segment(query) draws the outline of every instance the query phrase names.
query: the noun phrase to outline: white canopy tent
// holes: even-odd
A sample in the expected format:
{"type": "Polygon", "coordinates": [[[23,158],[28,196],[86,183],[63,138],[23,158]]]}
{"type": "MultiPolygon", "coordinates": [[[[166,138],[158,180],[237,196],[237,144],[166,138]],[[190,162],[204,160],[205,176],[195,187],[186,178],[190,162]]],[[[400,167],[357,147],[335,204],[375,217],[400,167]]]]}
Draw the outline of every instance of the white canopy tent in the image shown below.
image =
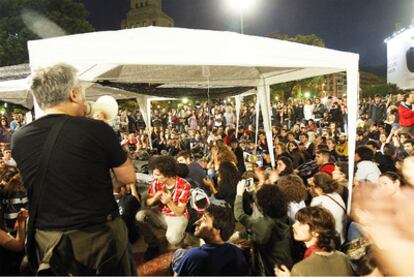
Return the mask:
{"type": "MultiPolygon", "coordinates": [[[[270,96],[270,85],[322,75],[345,71],[347,75],[347,81],[349,136],[349,160],[350,166],[354,161],[355,137],[357,112],[358,76],[358,66],[359,56],[355,54],[262,37],[252,36],[229,32],[155,27],[146,27],[124,30],[89,33],[32,41],[28,42],[31,70],[61,62],[73,65],[79,70],[81,79],[88,81],[108,81],[122,83],[137,83],[164,84],[172,86],[196,86],[202,84],[214,86],[252,87],[257,89],[258,99],[262,110],[265,130],[269,147],[272,147],[270,96]]],[[[349,167],[349,174],[353,177],[353,165],[349,167]]],[[[349,190],[352,190],[351,177],[349,190]]],[[[275,158],[271,156],[273,166],[275,158]]]]}
{"type": "MultiPolygon", "coordinates": [[[[26,77],[28,78],[23,79],[4,81],[0,82],[0,100],[12,103],[21,105],[29,109],[31,109],[34,105],[32,96],[30,92],[30,77],[26,77]]],[[[101,96],[108,95],[113,97],[118,100],[125,99],[135,99],[138,95],[135,93],[126,91],[114,88],[106,87],[95,83],[93,84],[89,84],[86,90],[86,99],[89,101],[94,101],[101,96]]]]}

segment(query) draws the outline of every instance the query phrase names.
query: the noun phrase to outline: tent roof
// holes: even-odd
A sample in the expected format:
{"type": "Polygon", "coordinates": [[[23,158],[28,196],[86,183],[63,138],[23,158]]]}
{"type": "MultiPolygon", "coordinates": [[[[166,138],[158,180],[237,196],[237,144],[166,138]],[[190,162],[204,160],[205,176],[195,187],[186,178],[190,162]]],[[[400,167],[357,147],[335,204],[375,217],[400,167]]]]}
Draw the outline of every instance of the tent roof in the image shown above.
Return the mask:
{"type": "Polygon", "coordinates": [[[114,83],[139,84],[167,84],[171,87],[194,86],[200,85],[220,87],[256,87],[261,78],[266,78],[267,85],[342,71],[353,66],[358,59],[358,54],[349,53],[312,46],[269,38],[245,35],[229,32],[156,27],[151,27],[80,34],[28,42],[31,68],[35,69],[60,62],[71,64],[78,68],[84,80],[95,81],[109,81],[114,83]]]}
{"type": "Polygon", "coordinates": [[[30,75],[30,68],[29,64],[21,64],[17,65],[7,66],[0,67],[0,81],[8,81],[20,79],[24,79],[30,75]]]}

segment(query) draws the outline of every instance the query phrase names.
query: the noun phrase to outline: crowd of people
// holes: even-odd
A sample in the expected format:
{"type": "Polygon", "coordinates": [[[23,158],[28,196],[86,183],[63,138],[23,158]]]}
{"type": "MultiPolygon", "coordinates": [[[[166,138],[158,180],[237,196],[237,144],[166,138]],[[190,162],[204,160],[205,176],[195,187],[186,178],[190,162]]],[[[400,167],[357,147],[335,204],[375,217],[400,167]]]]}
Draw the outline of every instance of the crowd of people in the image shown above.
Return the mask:
{"type": "Polygon", "coordinates": [[[414,176],[411,172],[414,167],[414,91],[401,96],[376,97],[361,100],[354,165],[348,164],[347,109],[345,96],[279,101],[272,106],[272,122],[273,148],[268,146],[261,119],[256,122],[256,106],[254,102],[242,103],[238,121],[232,103],[196,101],[193,105],[154,109],[151,114],[151,129],[149,133],[140,111],[123,110],[113,119],[86,119],[84,91],[71,66],[57,65],[39,72],[33,79],[32,91],[47,115],[26,126],[23,115],[12,114],[10,123],[6,116],[1,117],[0,136],[2,158],[0,165],[2,215],[0,236],[1,258],[10,262],[1,264],[3,274],[17,274],[24,254],[24,241],[35,249],[36,256],[26,246],[26,253],[33,273],[44,270],[61,275],[76,274],[135,275],[136,267],[131,245],[141,236],[148,246],[143,260],[150,260],[163,253],[161,241],[154,233],[154,228],[165,229],[165,239],[174,251],[171,274],[184,275],[300,275],[316,276],[381,274],[386,275],[404,274],[414,270],[407,260],[411,254],[398,260],[391,254],[404,242],[413,242],[405,221],[411,214],[400,203],[409,203],[414,176]],[[388,237],[388,244],[381,241],[387,236],[377,230],[385,230],[396,237],[388,237]],[[348,176],[348,166],[355,166],[355,176],[348,176]],[[270,151],[275,155],[276,166],[271,168],[270,151]],[[393,209],[402,209],[399,218],[393,218],[393,209]],[[188,236],[199,238],[190,244],[184,242],[188,236]],[[348,180],[353,180],[353,193],[348,192],[348,180]],[[138,192],[139,185],[148,188],[142,195],[138,192]],[[137,169],[132,165],[138,161],[141,166],[137,169]],[[379,207],[376,196],[384,201],[379,207]],[[58,92],[55,97],[45,96],[58,92]],[[107,257],[115,257],[107,263],[107,257]]]}

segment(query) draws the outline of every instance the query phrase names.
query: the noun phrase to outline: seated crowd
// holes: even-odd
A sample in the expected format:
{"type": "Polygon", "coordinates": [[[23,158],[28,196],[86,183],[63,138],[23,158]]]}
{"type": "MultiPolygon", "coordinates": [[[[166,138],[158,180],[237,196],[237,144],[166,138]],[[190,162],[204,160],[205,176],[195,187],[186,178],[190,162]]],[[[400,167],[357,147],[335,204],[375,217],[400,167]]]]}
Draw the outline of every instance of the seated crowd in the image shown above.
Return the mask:
{"type": "MultiPolygon", "coordinates": [[[[355,152],[356,171],[354,176],[348,176],[348,149],[345,99],[329,99],[324,105],[320,101],[290,102],[285,105],[275,105],[272,131],[274,148],[268,147],[266,135],[259,125],[258,138],[255,142],[254,105],[242,104],[239,125],[236,129],[236,117],[231,105],[215,105],[210,112],[205,104],[176,110],[156,110],[152,118],[152,131],[148,134],[141,114],[123,111],[110,124],[118,135],[120,143],[132,159],[141,164],[138,184],[121,184],[114,180],[114,196],[119,206],[120,213],[128,228],[130,245],[135,244],[141,235],[148,247],[143,257],[146,262],[166,252],[159,238],[154,232],[154,228],[165,230],[165,237],[169,250],[174,250],[171,266],[171,275],[214,275],[339,276],[399,273],[382,265],[375,255],[376,241],[369,236],[365,227],[368,218],[355,209],[353,205],[363,207],[361,195],[367,189],[378,188],[387,192],[386,197],[403,201],[405,197],[403,186],[414,186],[414,176],[410,171],[414,165],[414,138],[413,134],[414,116],[410,125],[398,125],[399,121],[407,124],[407,119],[395,120],[395,107],[402,103],[383,103],[380,97],[361,108],[361,118],[370,115],[369,120],[362,121],[357,130],[357,146],[355,152]],[[356,195],[349,217],[349,196],[356,195]],[[348,188],[350,178],[354,183],[352,195],[348,188]],[[271,167],[271,151],[275,157],[275,168],[271,167]],[[141,195],[137,190],[143,186],[146,190],[141,195]],[[392,121],[386,118],[393,114],[392,121]]],[[[6,130],[11,133],[25,123],[16,115],[17,124],[12,131],[3,118],[0,170],[0,195],[2,215],[0,221],[1,274],[17,274],[24,254],[25,226],[28,205],[27,196],[8,145],[6,130]]],[[[400,102],[412,105],[410,92],[400,102]]]]}

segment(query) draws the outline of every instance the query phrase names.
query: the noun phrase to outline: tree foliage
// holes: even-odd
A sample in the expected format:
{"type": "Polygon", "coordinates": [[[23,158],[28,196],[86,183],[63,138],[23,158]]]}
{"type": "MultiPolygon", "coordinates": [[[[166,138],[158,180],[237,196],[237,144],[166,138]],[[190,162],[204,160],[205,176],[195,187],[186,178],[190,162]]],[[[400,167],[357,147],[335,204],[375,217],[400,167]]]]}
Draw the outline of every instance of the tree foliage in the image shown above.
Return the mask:
{"type": "Polygon", "coordinates": [[[365,87],[361,88],[361,96],[362,98],[369,97],[373,97],[378,94],[382,96],[385,96],[391,94],[396,94],[402,92],[396,84],[387,83],[385,84],[372,85],[365,87]]]}
{"type": "MultiPolygon", "coordinates": [[[[281,99],[285,99],[291,97],[303,97],[302,91],[315,91],[318,84],[319,84],[322,77],[314,77],[305,79],[292,81],[272,86],[272,96],[278,95],[281,99]]],[[[317,36],[313,34],[309,35],[303,35],[299,34],[295,36],[291,36],[284,34],[271,33],[270,36],[272,38],[294,42],[299,43],[321,47],[325,47],[325,44],[323,40],[317,36]]]]}
{"type": "Polygon", "coordinates": [[[42,38],[30,30],[23,20],[22,16],[23,10],[28,10],[33,11],[39,14],[58,25],[67,34],[72,34],[90,32],[94,30],[90,23],[87,20],[88,13],[84,6],[80,1],[74,0],[0,0],[0,66],[13,65],[28,62],[27,41],[42,38]]]}
{"type": "Polygon", "coordinates": [[[325,47],[325,44],[323,40],[319,37],[313,34],[307,35],[305,35],[299,34],[295,36],[290,36],[285,34],[273,33],[269,35],[272,38],[283,40],[300,43],[310,45],[321,47],[325,47]]]}

